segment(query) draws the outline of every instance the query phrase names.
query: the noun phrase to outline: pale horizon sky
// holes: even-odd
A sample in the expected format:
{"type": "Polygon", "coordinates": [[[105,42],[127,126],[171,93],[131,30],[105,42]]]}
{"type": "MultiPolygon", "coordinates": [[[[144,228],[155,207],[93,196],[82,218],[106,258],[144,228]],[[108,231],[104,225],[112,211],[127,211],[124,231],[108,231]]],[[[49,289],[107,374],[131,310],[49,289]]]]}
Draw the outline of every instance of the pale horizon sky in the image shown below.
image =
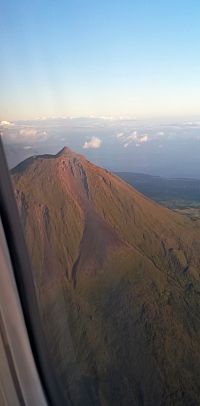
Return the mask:
{"type": "Polygon", "coordinates": [[[1,4],[1,27],[0,46],[1,50],[0,81],[1,94],[0,101],[0,120],[34,119],[39,116],[128,116],[140,118],[155,117],[197,117],[200,113],[200,54],[199,50],[200,36],[200,2],[195,0],[186,1],[132,0],[104,0],[98,1],[86,0],[60,1],[50,0],[36,1],[23,0],[19,2],[8,0],[1,4]]]}

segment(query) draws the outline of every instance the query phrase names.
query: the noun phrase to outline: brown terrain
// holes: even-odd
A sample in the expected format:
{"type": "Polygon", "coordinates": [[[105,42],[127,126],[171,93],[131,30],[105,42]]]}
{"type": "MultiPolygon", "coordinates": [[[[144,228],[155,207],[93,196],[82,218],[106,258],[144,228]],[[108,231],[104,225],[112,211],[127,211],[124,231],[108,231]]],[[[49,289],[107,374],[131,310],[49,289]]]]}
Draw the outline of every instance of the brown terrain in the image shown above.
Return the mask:
{"type": "Polygon", "coordinates": [[[200,405],[200,226],[190,218],[160,206],[144,196],[113,174],[92,164],[82,156],[65,148],[56,155],[44,155],[30,158],[18,165],[12,172],[14,187],[32,263],[39,304],[48,346],[53,358],[56,371],[65,393],[73,405],[134,405],[138,406],[177,405],[200,405]]]}

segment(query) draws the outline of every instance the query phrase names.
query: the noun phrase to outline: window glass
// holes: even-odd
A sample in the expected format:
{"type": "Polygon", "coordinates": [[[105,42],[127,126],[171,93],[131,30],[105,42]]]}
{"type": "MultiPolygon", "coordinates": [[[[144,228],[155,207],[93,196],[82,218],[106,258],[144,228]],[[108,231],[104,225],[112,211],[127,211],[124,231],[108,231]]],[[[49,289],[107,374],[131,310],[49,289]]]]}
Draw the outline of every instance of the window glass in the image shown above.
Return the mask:
{"type": "Polygon", "coordinates": [[[200,106],[199,78],[200,60],[198,50],[200,35],[200,6],[198,2],[114,1],[20,1],[9,0],[2,5],[1,18],[2,33],[0,38],[1,54],[0,76],[1,94],[0,128],[20,216],[32,265],[32,270],[47,348],[52,359],[54,369],[66,400],[72,405],[200,405],[200,320],[199,316],[200,302],[200,106]]]}

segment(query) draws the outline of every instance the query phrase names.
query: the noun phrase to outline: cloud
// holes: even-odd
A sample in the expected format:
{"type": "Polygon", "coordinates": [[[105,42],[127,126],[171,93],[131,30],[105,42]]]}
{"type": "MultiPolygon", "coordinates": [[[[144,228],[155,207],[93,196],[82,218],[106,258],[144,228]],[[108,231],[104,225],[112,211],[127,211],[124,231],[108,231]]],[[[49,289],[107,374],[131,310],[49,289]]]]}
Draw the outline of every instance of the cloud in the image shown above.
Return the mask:
{"type": "Polygon", "coordinates": [[[48,138],[48,134],[46,130],[32,127],[25,127],[20,129],[17,136],[18,140],[22,141],[26,140],[33,141],[43,141],[47,139],[48,138]]]}
{"type": "Polygon", "coordinates": [[[1,131],[2,135],[3,136],[6,143],[19,143],[26,144],[23,146],[30,145],[36,142],[42,142],[48,139],[49,137],[49,133],[43,128],[39,128],[31,126],[24,126],[15,124],[11,126],[4,126],[1,131]]]}
{"type": "Polygon", "coordinates": [[[159,137],[161,136],[161,137],[165,135],[166,134],[162,131],[160,131],[155,134],[159,137]]]}
{"type": "Polygon", "coordinates": [[[24,150],[28,150],[32,148],[30,145],[27,145],[23,147],[24,150]]]}
{"type": "Polygon", "coordinates": [[[36,130],[38,129],[32,128],[22,128],[24,129],[20,129],[19,134],[21,136],[27,138],[34,138],[36,135],[38,131],[36,130]]]}
{"type": "Polygon", "coordinates": [[[138,140],[139,143],[145,143],[149,141],[149,136],[146,134],[144,135],[140,138],[138,140]]]}
{"type": "Polygon", "coordinates": [[[11,126],[14,124],[8,121],[4,120],[0,122],[0,125],[3,126],[11,126]]]}
{"type": "Polygon", "coordinates": [[[102,140],[100,138],[96,137],[92,137],[90,140],[85,142],[83,146],[84,149],[96,149],[100,147],[102,143],[102,140]]]}
{"type": "Polygon", "coordinates": [[[185,122],[184,121],[183,126],[194,127],[199,127],[200,125],[200,121],[193,121],[195,122],[191,121],[187,121],[189,122],[185,122]]]}
{"type": "Polygon", "coordinates": [[[125,148],[127,148],[132,142],[137,140],[137,133],[135,130],[133,133],[127,136],[126,136],[124,140],[126,141],[124,145],[125,148]]]}
{"type": "Polygon", "coordinates": [[[115,118],[116,117],[110,116],[100,116],[99,118],[103,120],[113,121],[115,118]]]}
{"type": "Polygon", "coordinates": [[[116,138],[120,140],[118,141],[122,141],[123,143],[124,148],[126,148],[131,144],[134,142],[137,147],[140,145],[145,143],[149,141],[150,139],[149,135],[147,133],[145,134],[139,134],[136,130],[128,134],[122,132],[117,134],[116,138]]]}
{"type": "Polygon", "coordinates": [[[124,137],[125,133],[124,135],[124,132],[121,132],[117,134],[116,137],[117,138],[119,139],[120,138],[124,137]]]}
{"type": "Polygon", "coordinates": [[[127,136],[126,139],[128,141],[132,141],[130,142],[137,140],[138,138],[138,136],[137,131],[134,131],[134,132],[127,136]]]}

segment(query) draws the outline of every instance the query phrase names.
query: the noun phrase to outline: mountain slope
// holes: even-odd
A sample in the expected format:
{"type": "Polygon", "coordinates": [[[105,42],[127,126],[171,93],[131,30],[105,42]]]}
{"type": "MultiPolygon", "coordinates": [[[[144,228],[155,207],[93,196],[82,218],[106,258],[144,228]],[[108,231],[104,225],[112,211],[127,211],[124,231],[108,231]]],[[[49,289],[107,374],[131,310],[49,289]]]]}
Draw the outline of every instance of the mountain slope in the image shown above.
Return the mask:
{"type": "Polygon", "coordinates": [[[117,177],[87,161],[84,157],[65,148],[54,156],[49,155],[30,158],[19,165],[12,172],[16,196],[34,268],[35,281],[48,344],[53,356],[57,372],[67,394],[71,396],[72,404],[111,405],[195,405],[200,403],[200,356],[199,352],[200,336],[200,255],[199,228],[191,220],[162,207],[148,199],[117,177]]]}

